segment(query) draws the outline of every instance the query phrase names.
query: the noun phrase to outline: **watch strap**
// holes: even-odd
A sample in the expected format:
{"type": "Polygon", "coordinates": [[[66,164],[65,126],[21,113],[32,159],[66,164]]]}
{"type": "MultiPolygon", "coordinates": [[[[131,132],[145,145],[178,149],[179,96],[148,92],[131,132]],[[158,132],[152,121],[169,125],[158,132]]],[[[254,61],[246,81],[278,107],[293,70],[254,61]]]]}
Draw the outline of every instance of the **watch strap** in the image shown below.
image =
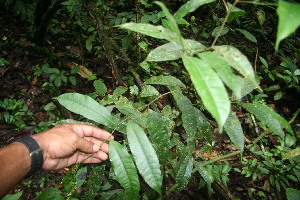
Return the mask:
{"type": "Polygon", "coordinates": [[[25,145],[28,150],[29,150],[31,159],[31,167],[25,178],[32,176],[35,172],[41,169],[43,164],[43,148],[42,150],[36,141],[36,140],[31,137],[27,136],[23,137],[15,142],[19,142],[25,145]]]}

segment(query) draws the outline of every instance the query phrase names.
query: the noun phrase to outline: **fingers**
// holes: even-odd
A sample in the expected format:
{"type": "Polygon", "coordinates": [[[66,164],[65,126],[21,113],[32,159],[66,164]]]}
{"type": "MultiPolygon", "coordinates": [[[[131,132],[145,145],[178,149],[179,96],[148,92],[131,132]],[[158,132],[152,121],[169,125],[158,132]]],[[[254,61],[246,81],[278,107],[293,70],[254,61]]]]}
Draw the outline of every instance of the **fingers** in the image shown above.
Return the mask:
{"type": "Polygon", "coordinates": [[[108,159],[108,155],[105,153],[101,151],[98,151],[97,153],[92,156],[93,157],[88,158],[89,155],[81,154],[79,155],[77,159],[78,159],[77,162],[82,162],[84,160],[83,164],[84,163],[99,163],[108,159]]]}
{"type": "Polygon", "coordinates": [[[90,125],[80,124],[71,124],[74,130],[79,136],[84,137],[88,136],[89,137],[94,137],[100,139],[108,140],[113,139],[113,136],[108,132],[99,128],[90,125]]]}

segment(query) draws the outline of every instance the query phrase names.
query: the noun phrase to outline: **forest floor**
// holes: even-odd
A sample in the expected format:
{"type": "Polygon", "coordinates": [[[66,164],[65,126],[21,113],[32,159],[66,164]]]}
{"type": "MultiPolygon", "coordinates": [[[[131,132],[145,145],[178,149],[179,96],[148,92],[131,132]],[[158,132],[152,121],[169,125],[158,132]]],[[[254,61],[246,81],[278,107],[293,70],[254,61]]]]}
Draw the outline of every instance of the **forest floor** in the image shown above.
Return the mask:
{"type": "MultiPolygon", "coordinates": [[[[72,45],[72,37],[63,42],[59,42],[59,38],[52,36],[46,38],[46,48],[37,48],[31,41],[31,37],[28,33],[28,25],[15,20],[10,16],[0,16],[0,43],[1,41],[0,57],[10,62],[8,64],[0,67],[0,100],[7,98],[21,99],[33,115],[24,116],[23,120],[27,127],[21,130],[16,130],[16,126],[0,121],[0,148],[23,136],[34,134],[35,130],[41,122],[52,121],[50,114],[44,108],[50,101],[60,93],[71,92],[76,92],[85,94],[94,91],[93,83],[85,79],[76,74],[77,85],[72,85],[63,83],[58,92],[51,92],[43,87],[43,81],[49,77],[35,75],[34,67],[38,65],[42,66],[47,59],[52,59],[53,56],[61,62],[66,64],[74,61],[69,56],[75,57],[80,54],[80,47],[72,45]],[[53,55],[48,55],[50,49],[53,55]],[[71,47],[66,50],[66,46],[71,47]]],[[[10,193],[14,193],[23,190],[23,194],[22,199],[34,199],[36,193],[54,186],[58,188],[62,187],[60,182],[68,169],[64,169],[56,172],[49,172],[41,171],[30,178],[22,180],[10,193]]],[[[253,188],[256,190],[264,190],[261,186],[269,184],[267,179],[263,178],[253,183],[252,178],[247,178],[232,170],[229,177],[228,186],[229,191],[236,197],[243,199],[248,198],[248,192],[247,188],[253,188]]],[[[282,101],[275,101],[270,105],[288,119],[292,118],[292,115],[299,106],[299,96],[291,90],[282,101]],[[290,103],[286,103],[284,99],[295,99],[290,103]]],[[[104,80],[109,91],[113,91],[117,84],[112,77],[109,65],[105,59],[101,60],[93,58],[89,58],[90,66],[97,66],[101,65],[101,67],[89,68],[93,73],[98,74],[100,78],[104,80]]],[[[220,135],[216,140],[215,146],[219,147],[210,155],[206,157],[213,157],[229,151],[234,147],[228,144],[228,138],[224,135],[220,135]]],[[[195,199],[192,186],[185,191],[179,194],[175,193],[172,199],[195,199]]],[[[227,159],[233,167],[241,168],[241,163],[238,157],[227,159]]],[[[61,118],[72,118],[72,114],[64,110],[61,114],[61,118]]],[[[215,194],[213,199],[222,199],[222,197],[215,194]]],[[[278,142],[274,139],[274,143],[278,142]]],[[[263,191],[268,193],[270,191],[263,191]]]]}

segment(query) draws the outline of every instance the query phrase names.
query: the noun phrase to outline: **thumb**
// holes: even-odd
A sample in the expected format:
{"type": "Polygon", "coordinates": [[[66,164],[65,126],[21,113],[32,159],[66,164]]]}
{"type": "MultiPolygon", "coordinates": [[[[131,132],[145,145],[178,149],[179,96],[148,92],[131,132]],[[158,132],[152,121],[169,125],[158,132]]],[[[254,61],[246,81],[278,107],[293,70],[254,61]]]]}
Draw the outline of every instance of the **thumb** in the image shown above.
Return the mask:
{"type": "Polygon", "coordinates": [[[89,141],[82,138],[79,138],[76,142],[76,148],[84,153],[92,153],[96,152],[100,150],[100,147],[97,145],[89,141]]]}

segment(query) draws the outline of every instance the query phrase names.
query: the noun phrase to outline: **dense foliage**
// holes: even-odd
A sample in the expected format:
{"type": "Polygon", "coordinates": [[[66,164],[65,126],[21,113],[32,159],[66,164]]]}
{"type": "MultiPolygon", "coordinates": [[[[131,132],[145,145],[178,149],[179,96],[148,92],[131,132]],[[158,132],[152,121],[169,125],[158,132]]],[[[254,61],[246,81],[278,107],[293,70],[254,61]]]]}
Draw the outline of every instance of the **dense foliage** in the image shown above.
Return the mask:
{"type": "MultiPolygon", "coordinates": [[[[51,188],[37,194],[37,199],[168,199],[175,193],[183,192],[201,193],[206,199],[217,193],[225,198],[234,199],[228,186],[229,173],[236,173],[242,176],[249,177],[255,182],[263,181],[267,184],[259,191],[248,188],[248,197],[271,199],[276,196],[280,198],[296,199],[299,194],[300,168],[299,125],[296,119],[300,108],[295,108],[293,117],[289,120],[268,106],[269,101],[281,101],[289,90],[299,94],[299,80],[300,70],[297,65],[300,59],[299,40],[295,32],[300,24],[299,4],[281,0],[269,2],[236,0],[232,2],[209,0],[197,0],[169,2],[152,2],[145,0],[131,2],[121,1],[91,1],[87,2],[79,0],[55,1],[0,1],[7,8],[13,8],[17,16],[31,24],[33,47],[38,48],[43,47],[46,33],[66,37],[74,34],[74,30],[80,30],[80,35],[75,35],[77,43],[81,44],[83,53],[73,57],[82,64],[67,63],[71,70],[67,71],[59,61],[58,67],[52,65],[59,59],[53,58],[46,61],[42,67],[37,65],[33,70],[36,76],[47,75],[43,86],[49,89],[55,98],[44,107],[56,124],[69,123],[86,123],[100,126],[109,131],[116,137],[109,142],[109,153],[110,161],[95,166],[89,171],[87,167],[80,164],[74,165],[68,172],[63,180],[61,189],[51,188]],[[110,64],[113,72],[112,76],[119,86],[109,91],[106,83],[88,70],[87,59],[92,56],[100,59],[105,56],[110,64]],[[95,92],[82,94],[74,92],[61,94],[60,88],[65,84],[77,84],[75,73],[92,82],[95,92]],[[227,136],[231,146],[230,151],[223,151],[215,158],[203,156],[217,151],[216,141],[227,136]],[[62,120],[55,111],[58,107],[56,102],[79,116],[77,121],[70,119],[62,120]],[[274,54],[275,49],[280,59],[280,65],[271,66],[271,59],[266,56],[274,54]],[[237,156],[238,167],[226,159],[237,156]],[[65,23],[58,21],[58,15],[68,18],[65,23]],[[46,10],[42,16],[35,8],[46,10]],[[84,188],[84,194],[78,192],[78,188],[84,188]],[[89,175],[82,179],[82,173],[89,175]],[[276,140],[273,144],[268,138],[276,140]]],[[[20,106],[22,102],[5,99],[0,105],[6,111],[1,114],[7,123],[17,123],[18,109],[22,110],[22,116],[28,110],[20,106]]],[[[0,66],[10,64],[4,58],[0,58],[0,66]]],[[[40,124],[38,131],[44,130],[44,124],[40,124]]]]}

